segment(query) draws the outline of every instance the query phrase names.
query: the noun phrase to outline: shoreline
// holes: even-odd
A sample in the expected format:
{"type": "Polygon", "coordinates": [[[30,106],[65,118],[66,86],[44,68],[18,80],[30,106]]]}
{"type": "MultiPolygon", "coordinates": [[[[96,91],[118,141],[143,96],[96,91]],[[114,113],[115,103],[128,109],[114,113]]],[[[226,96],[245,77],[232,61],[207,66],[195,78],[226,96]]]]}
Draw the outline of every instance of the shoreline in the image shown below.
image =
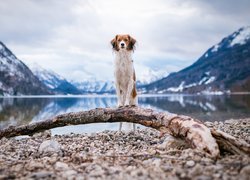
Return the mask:
{"type": "MultiPolygon", "coordinates": [[[[145,129],[127,132],[109,131],[104,131],[99,133],[85,134],[76,134],[58,135],[52,136],[50,130],[25,138],[20,139],[16,138],[4,138],[0,140],[0,179],[68,179],[165,179],[246,179],[250,177],[250,157],[241,155],[232,155],[225,152],[219,159],[214,160],[205,154],[192,149],[184,145],[174,143],[169,135],[165,135],[161,137],[159,132],[153,129],[145,128],[145,129]]],[[[247,119],[227,120],[223,122],[206,122],[205,124],[210,127],[216,127],[234,136],[244,140],[250,143],[250,118],[247,119]]]]}
{"type": "MultiPolygon", "coordinates": [[[[102,98],[103,97],[107,97],[116,98],[116,94],[107,94],[103,93],[105,94],[87,94],[75,95],[71,94],[67,95],[16,95],[0,96],[0,98],[4,99],[5,98],[83,98],[87,97],[88,98],[92,97],[94,98],[98,97],[102,98]]],[[[174,93],[162,94],[158,93],[154,94],[139,94],[139,97],[159,97],[178,96],[222,96],[241,95],[250,95],[250,92],[233,92],[229,93],[224,93],[220,94],[216,93],[203,93],[205,94],[200,93],[192,94],[174,93]]]]}

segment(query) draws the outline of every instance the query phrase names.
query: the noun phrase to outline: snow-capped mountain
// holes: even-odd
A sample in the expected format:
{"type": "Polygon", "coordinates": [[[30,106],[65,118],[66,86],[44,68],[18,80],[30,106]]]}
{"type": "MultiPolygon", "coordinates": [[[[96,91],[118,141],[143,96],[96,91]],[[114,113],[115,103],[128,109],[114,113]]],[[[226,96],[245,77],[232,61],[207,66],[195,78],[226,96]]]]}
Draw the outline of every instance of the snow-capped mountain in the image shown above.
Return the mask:
{"type": "Polygon", "coordinates": [[[139,86],[146,85],[153,82],[163,78],[164,76],[165,78],[168,74],[165,70],[161,69],[162,70],[154,70],[147,67],[143,67],[143,71],[139,74],[137,74],[137,85],[139,86]]]}
{"type": "Polygon", "coordinates": [[[1,41],[0,43],[0,95],[6,96],[9,95],[30,95],[47,94],[51,94],[51,93],[48,88],[41,83],[38,79],[23,62],[16,57],[1,41]]]}
{"type": "Polygon", "coordinates": [[[63,77],[54,72],[55,71],[45,69],[36,63],[28,65],[36,77],[46,86],[52,91],[58,94],[79,94],[81,93],[74,85],[69,82],[63,77]]]}
{"type": "MultiPolygon", "coordinates": [[[[115,86],[114,81],[106,80],[108,81],[101,80],[97,80],[93,77],[88,80],[86,80],[82,82],[76,82],[72,81],[71,83],[77,87],[80,90],[85,93],[95,93],[99,94],[108,93],[115,93],[115,86]]],[[[145,69],[142,73],[138,75],[137,80],[137,87],[139,87],[148,84],[161,78],[166,76],[166,75],[165,71],[155,71],[151,69],[147,68],[145,68],[145,69]]]]}
{"type": "Polygon", "coordinates": [[[176,73],[172,73],[167,77],[143,87],[141,91],[148,93],[167,93],[171,92],[178,93],[217,93],[230,92],[250,92],[250,26],[241,28],[227,37],[225,37],[222,41],[208,49],[195,63],[188,67],[176,73]]]}
{"type": "Polygon", "coordinates": [[[114,93],[115,91],[115,87],[114,82],[110,81],[104,81],[92,79],[81,82],[76,82],[72,81],[71,83],[77,87],[80,90],[84,93],[95,93],[99,94],[108,93],[114,93]]]}

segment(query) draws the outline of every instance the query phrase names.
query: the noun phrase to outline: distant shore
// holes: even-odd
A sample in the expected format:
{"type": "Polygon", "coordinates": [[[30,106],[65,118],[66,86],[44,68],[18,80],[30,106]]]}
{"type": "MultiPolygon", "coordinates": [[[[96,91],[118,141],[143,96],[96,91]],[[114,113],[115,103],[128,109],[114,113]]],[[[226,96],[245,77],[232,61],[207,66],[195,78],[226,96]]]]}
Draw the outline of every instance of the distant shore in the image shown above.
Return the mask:
{"type": "MultiPolygon", "coordinates": [[[[73,179],[173,179],[248,179],[250,176],[250,157],[241,155],[231,155],[225,152],[218,160],[214,160],[202,153],[184,146],[180,146],[173,144],[168,144],[170,136],[166,135],[161,137],[159,131],[147,128],[146,129],[127,132],[109,131],[105,131],[100,133],[59,135],[52,136],[50,131],[35,134],[27,138],[12,138],[8,139],[4,138],[0,140],[0,179],[42,179],[62,179],[66,178],[73,179]]],[[[250,143],[250,118],[245,119],[229,120],[222,122],[206,122],[206,126],[218,128],[234,136],[244,140],[250,143]]]]}
{"type": "MultiPolygon", "coordinates": [[[[62,95],[16,95],[0,96],[0,98],[56,98],[61,98],[82,97],[116,97],[116,95],[114,94],[98,94],[90,93],[90,94],[72,95],[74,94],[62,95]]],[[[139,94],[139,97],[155,97],[179,96],[211,96],[236,95],[250,95],[250,92],[234,92],[230,93],[223,93],[218,94],[218,93],[205,94],[199,93],[201,94],[190,94],[176,93],[162,94],[158,93],[154,94],[139,94]]]]}

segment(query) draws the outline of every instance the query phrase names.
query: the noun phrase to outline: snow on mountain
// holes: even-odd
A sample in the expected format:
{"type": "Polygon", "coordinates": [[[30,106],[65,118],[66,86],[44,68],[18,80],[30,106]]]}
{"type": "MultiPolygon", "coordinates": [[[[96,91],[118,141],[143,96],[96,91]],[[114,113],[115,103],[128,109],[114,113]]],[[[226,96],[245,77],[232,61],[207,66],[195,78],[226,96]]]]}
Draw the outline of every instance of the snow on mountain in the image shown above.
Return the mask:
{"type": "Polygon", "coordinates": [[[0,71],[7,70],[10,76],[15,76],[19,78],[24,78],[24,74],[20,71],[17,71],[17,66],[24,66],[19,59],[17,59],[15,55],[10,51],[6,47],[3,43],[0,42],[0,54],[1,62],[0,71]]]}
{"type": "Polygon", "coordinates": [[[45,85],[51,89],[54,89],[58,87],[62,81],[63,81],[67,80],[51,70],[45,69],[38,64],[37,63],[33,63],[28,65],[31,70],[35,76],[36,75],[39,79],[39,80],[43,82],[45,85]]]}
{"type": "Polygon", "coordinates": [[[5,96],[10,95],[14,95],[45,94],[50,94],[49,90],[42,84],[24,63],[20,60],[1,42],[0,43],[0,95],[4,95],[5,96]]]}
{"type": "MultiPolygon", "coordinates": [[[[108,80],[107,81],[103,80],[98,80],[93,77],[91,79],[85,80],[81,82],[77,82],[73,81],[71,83],[73,84],[84,93],[101,93],[99,94],[106,93],[115,93],[115,86],[114,81],[108,80]]],[[[149,68],[145,67],[142,72],[141,74],[137,74],[137,85],[138,87],[143,85],[148,84],[161,78],[166,76],[166,75],[165,71],[161,70],[162,71],[155,71],[149,68]]]]}
{"type": "Polygon", "coordinates": [[[249,92],[250,90],[250,44],[250,26],[241,28],[230,35],[224,38],[217,44],[208,49],[197,61],[190,66],[178,72],[169,74],[170,75],[166,77],[142,87],[141,86],[141,91],[145,93],[169,93],[173,92],[184,93],[198,93],[209,94],[207,93],[218,94],[232,92],[249,92]]]}
{"type": "Polygon", "coordinates": [[[93,79],[91,79],[81,82],[76,82],[72,81],[71,83],[75,85],[78,89],[85,93],[111,93],[115,92],[115,86],[114,82],[110,81],[106,81],[93,79]]]}
{"type": "Polygon", "coordinates": [[[250,26],[249,26],[239,29],[239,31],[233,34],[234,39],[231,41],[230,45],[233,46],[237,44],[243,45],[243,43],[244,45],[249,38],[250,40],[250,26]]]}
{"type": "Polygon", "coordinates": [[[160,79],[167,76],[169,74],[164,70],[154,70],[147,67],[144,67],[143,71],[139,74],[138,72],[137,77],[137,82],[139,85],[143,85],[151,83],[160,79]]]}
{"type": "Polygon", "coordinates": [[[250,37],[250,26],[245,26],[247,27],[243,27],[233,33],[227,37],[225,38],[217,44],[216,44],[209,49],[208,49],[207,53],[206,51],[202,57],[206,58],[210,58],[210,56],[216,55],[218,51],[224,51],[224,50],[232,48],[237,45],[243,45],[247,43],[249,41],[250,37]]]}
{"type": "MultiPolygon", "coordinates": [[[[81,82],[74,81],[68,82],[65,78],[50,70],[45,69],[36,63],[28,65],[37,78],[42,82],[50,89],[56,93],[71,94],[77,94],[82,93],[80,94],[93,93],[101,94],[106,93],[115,93],[115,86],[114,81],[108,80],[107,81],[103,80],[98,80],[94,77],[93,76],[81,82]],[[70,91],[69,88],[65,90],[65,87],[62,91],[63,85],[70,86],[70,91]],[[60,87],[60,90],[58,90],[58,87],[60,87]]],[[[137,80],[137,86],[139,86],[144,85],[157,80],[165,76],[167,76],[166,75],[165,71],[158,71],[152,70],[149,68],[144,68],[141,74],[138,75],[137,80]]]]}
{"type": "Polygon", "coordinates": [[[174,92],[181,92],[185,89],[200,85],[206,85],[213,82],[216,78],[213,76],[209,77],[203,77],[199,82],[195,82],[190,84],[185,85],[185,81],[182,81],[178,87],[171,87],[167,89],[167,91],[174,92]]]}
{"type": "Polygon", "coordinates": [[[63,94],[79,94],[81,93],[74,85],[69,82],[63,77],[54,72],[55,71],[45,69],[36,63],[28,65],[34,74],[43,84],[56,93],[63,94]]]}

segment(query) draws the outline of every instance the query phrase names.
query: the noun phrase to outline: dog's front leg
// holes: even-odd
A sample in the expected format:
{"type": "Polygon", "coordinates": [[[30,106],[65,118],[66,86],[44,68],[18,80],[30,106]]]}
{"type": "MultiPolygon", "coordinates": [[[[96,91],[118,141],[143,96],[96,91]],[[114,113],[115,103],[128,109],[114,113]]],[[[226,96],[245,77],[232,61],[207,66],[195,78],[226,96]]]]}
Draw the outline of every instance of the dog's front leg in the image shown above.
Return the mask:
{"type": "Polygon", "coordinates": [[[116,82],[115,86],[116,84],[116,88],[117,102],[117,107],[122,107],[123,106],[122,101],[121,90],[119,85],[120,84],[116,82]]]}
{"type": "Polygon", "coordinates": [[[130,104],[130,99],[134,84],[134,81],[131,77],[131,80],[129,80],[128,87],[126,94],[125,106],[129,106],[130,104]]]}

